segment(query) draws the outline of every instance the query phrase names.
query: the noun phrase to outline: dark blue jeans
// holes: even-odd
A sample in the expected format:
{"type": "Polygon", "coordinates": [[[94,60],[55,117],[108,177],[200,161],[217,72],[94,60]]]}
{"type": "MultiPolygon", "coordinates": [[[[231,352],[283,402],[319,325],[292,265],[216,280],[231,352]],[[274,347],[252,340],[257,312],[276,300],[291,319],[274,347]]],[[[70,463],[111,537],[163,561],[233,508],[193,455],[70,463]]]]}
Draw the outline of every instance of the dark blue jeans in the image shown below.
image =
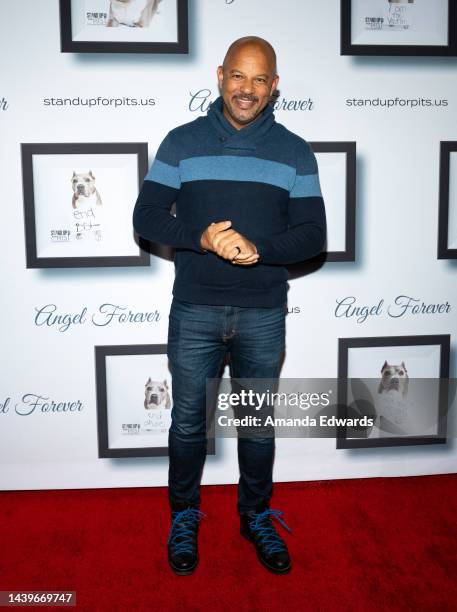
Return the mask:
{"type": "MultiPolygon", "coordinates": [[[[206,407],[206,378],[219,378],[223,367],[225,355],[229,352],[231,376],[235,378],[278,378],[285,346],[285,324],[286,306],[266,308],[194,304],[173,299],[169,316],[168,343],[168,355],[172,378],[172,421],[169,433],[169,498],[171,507],[179,509],[189,504],[198,506],[200,502],[200,482],[207,449],[206,407]]],[[[269,502],[272,492],[272,474],[275,442],[273,437],[238,437],[238,459],[240,472],[237,507],[239,512],[247,512],[269,502]]]]}

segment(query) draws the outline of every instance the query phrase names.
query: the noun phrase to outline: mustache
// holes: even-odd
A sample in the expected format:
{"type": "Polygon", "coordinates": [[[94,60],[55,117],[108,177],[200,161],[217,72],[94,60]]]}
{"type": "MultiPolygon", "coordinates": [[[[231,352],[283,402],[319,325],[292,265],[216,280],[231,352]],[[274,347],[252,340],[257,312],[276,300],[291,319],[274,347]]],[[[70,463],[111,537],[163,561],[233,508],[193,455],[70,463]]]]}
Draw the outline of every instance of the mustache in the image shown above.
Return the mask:
{"type": "Polygon", "coordinates": [[[242,94],[234,96],[235,99],[241,99],[243,100],[257,102],[258,100],[259,99],[255,96],[249,95],[240,95],[242,94]]]}

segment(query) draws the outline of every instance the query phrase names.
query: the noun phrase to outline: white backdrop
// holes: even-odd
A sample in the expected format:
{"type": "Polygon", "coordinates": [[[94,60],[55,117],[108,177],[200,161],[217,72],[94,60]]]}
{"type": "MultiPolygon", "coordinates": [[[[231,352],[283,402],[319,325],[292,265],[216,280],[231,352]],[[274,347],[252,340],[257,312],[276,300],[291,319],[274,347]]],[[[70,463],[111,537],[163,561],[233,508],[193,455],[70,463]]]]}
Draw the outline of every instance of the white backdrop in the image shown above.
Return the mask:
{"type": "MultiPolygon", "coordinates": [[[[149,142],[149,163],[167,130],[197,117],[201,111],[194,95],[206,89],[205,106],[217,97],[216,68],[232,40],[251,33],[268,39],[277,50],[281,100],[310,101],[302,110],[276,110],[276,119],[309,141],[357,141],[357,198],[356,263],[327,263],[316,272],[290,281],[287,326],[287,354],[282,377],[335,377],[337,373],[337,346],[339,337],[454,333],[457,328],[457,261],[437,261],[439,152],[440,140],[457,140],[457,62],[456,58],[344,57],[339,56],[339,0],[233,0],[189,0],[189,55],[107,54],[60,54],[58,0],[9,2],[1,0],[4,9],[0,23],[0,132],[2,204],[1,313],[0,456],[2,489],[154,486],[167,484],[168,458],[98,459],[97,440],[94,345],[165,343],[173,277],[173,262],[152,255],[150,267],[44,269],[26,269],[20,151],[20,142],[149,142]],[[392,317],[384,311],[363,321],[334,315],[337,301],[353,295],[359,305],[392,304],[398,295],[407,295],[429,304],[449,302],[450,312],[392,317]],[[159,311],[153,323],[115,323],[96,327],[90,318],[106,302],[138,312],[159,311]],[[18,414],[13,408],[27,394],[40,395],[55,401],[81,401],[82,409],[76,412],[18,414]],[[51,106],[44,99],[75,97],[151,98],[155,103],[137,107],[51,106]],[[347,106],[347,98],[446,98],[449,105],[411,108],[347,106]],[[61,315],[87,313],[83,320],[59,332],[59,326],[37,325],[36,311],[51,303],[61,315]]],[[[281,481],[444,473],[457,471],[455,420],[452,415],[447,445],[370,449],[336,450],[335,439],[278,440],[274,477],[281,481]]],[[[235,483],[238,477],[235,440],[219,440],[216,455],[208,457],[203,483],[235,483]]],[[[455,377],[455,336],[451,336],[451,376],[455,377]]],[[[124,203],[132,211],[134,202],[124,203]]]]}

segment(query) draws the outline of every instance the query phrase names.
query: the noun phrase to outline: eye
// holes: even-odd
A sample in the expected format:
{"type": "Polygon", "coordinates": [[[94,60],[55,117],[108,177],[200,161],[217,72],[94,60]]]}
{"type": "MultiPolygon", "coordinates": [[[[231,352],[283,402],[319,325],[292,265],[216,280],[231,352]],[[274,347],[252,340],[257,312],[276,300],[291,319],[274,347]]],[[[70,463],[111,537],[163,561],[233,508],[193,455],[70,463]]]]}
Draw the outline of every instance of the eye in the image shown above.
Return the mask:
{"type": "Polygon", "coordinates": [[[402,370],[400,370],[399,373],[400,376],[403,376],[404,375],[404,371],[402,370]]]}
{"type": "Polygon", "coordinates": [[[90,179],[86,178],[85,181],[86,182],[90,182],[90,179]]]}

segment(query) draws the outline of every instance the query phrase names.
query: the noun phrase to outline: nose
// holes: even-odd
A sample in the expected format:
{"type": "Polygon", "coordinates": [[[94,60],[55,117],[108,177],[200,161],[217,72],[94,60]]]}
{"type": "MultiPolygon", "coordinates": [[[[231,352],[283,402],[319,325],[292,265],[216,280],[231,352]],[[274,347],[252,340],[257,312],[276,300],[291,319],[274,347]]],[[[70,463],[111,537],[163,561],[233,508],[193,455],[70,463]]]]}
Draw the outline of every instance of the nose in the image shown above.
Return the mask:
{"type": "Polygon", "coordinates": [[[241,85],[240,89],[241,91],[241,93],[247,94],[251,94],[253,91],[253,84],[251,80],[245,79],[241,85]]]}

